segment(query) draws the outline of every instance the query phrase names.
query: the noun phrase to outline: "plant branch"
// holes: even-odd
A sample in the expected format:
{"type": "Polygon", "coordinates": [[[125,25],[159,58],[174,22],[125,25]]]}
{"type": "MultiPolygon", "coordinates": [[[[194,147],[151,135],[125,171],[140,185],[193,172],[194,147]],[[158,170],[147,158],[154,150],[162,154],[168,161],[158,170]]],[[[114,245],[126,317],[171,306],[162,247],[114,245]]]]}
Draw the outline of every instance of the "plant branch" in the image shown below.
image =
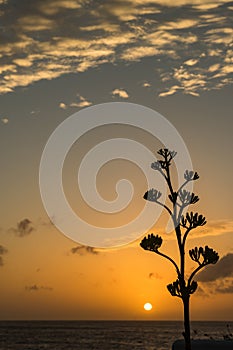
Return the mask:
{"type": "Polygon", "coordinates": [[[177,204],[180,208],[177,219],[177,222],[180,223],[182,215],[182,214],[184,207],[183,205],[179,205],[177,202],[177,204]]]}
{"type": "Polygon", "coordinates": [[[185,245],[186,239],[189,233],[192,229],[192,227],[188,227],[190,228],[187,228],[185,234],[184,232],[183,241],[183,245],[185,245]]]}
{"type": "Polygon", "coordinates": [[[189,181],[190,183],[190,180],[186,180],[180,187],[177,192],[178,194],[179,192],[180,191],[186,186],[189,181]]]}
{"type": "Polygon", "coordinates": [[[160,251],[157,250],[156,253],[157,254],[165,258],[171,262],[174,266],[177,272],[178,276],[180,276],[180,271],[177,265],[174,260],[165,254],[160,252],[160,251]]]}
{"type": "Polygon", "coordinates": [[[201,264],[193,271],[188,280],[188,285],[189,287],[191,283],[193,278],[198,271],[199,271],[206,266],[205,264],[201,264]]]}
{"type": "Polygon", "coordinates": [[[173,216],[172,212],[169,207],[159,201],[156,201],[157,205],[158,203],[159,205],[164,207],[169,213],[172,218],[173,216]]]}

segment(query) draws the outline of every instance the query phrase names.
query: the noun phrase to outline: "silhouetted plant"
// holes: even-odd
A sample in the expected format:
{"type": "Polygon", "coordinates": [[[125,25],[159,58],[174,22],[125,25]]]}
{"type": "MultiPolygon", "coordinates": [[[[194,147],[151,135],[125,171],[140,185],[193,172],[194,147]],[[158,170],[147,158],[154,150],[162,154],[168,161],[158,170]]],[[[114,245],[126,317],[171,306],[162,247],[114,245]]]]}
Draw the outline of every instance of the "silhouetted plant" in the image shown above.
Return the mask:
{"type": "Polygon", "coordinates": [[[169,193],[168,197],[172,204],[172,208],[159,201],[162,193],[154,188],[148,190],[144,195],[144,199],[162,205],[167,211],[172,219],[173,224],[176,235],[180,256],[180,266],[170,257],[159,250],[163,241],[161,237],[152,233],[142,239],[140,246],[145,250],[151,251],[165,258],[171,262],[175,268],[177,273],[177,280],[167,285],[167,288],[171,295],[182,299],[184,312],[184,328],[185,350],[191,350],[190,332],[189,303],[190,297],[197,289],[198,283],[192,279],[201,269],[210,264],[214,264],[218,261],[219,257],[217,252],[207,246],[203,247],[196,247],[188,251],[189,255],[192,260],[198,264],[198,267],[192,272],[188,278],[185,277],[185,245],[187,237],[190,231],[206,224],[206,220],[204,216],[197,213],[187,212],[184,217],[183,212],[186,207],[199,201],[198,196],[190,192],[184,188],[190,181],[196,181],[199,177],[197,172],[186,170],[184,174],[184,182],[178,190],[174,192],[170,172],[170,168],[173,158],[178,154],[165,148],[158,151],[158,155],[162,156],[162,160],[159,160],[151,164],[152,169],[160,172],[167,184],[169,189],[169,193]]]}

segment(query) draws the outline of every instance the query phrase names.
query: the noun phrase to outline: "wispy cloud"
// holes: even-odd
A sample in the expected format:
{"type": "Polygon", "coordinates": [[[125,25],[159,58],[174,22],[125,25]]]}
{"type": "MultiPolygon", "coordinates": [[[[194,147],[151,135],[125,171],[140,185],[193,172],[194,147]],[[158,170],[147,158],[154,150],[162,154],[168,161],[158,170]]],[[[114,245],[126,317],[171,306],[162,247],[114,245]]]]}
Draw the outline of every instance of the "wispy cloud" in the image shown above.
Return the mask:
{"type": "Polygon", "coordinates": [[[73,254],[77,254],[81,255],[90,254],[96,255],[99,254],[99,250],[98,252],[94,247],[78,245],[79,246],[76,246],[72,248],[71,247],[70,253],[73,254]]]}
{"type": "Polygon", "coordinates": [[[59,104],[59,108],[64,109],[68,108],[67,107],[67,106],[64,102],[60,102],[59,104]]]}
{"type": "Polygon", "coordinates": [[[159,93],[159,97],[164,97],[175,94],[178,90],[182,90],[182,87],[181,87],[177,85],[173,85],[175,86],[171,86],[171,88],[169,90],[159,93]]]}
{"type": "Polygon", "coordinates": [[[34,292],[45,291],[49,291],[49,292],[53,291],[53,288],[49,286],[45,286],[41,285],[42,286],[35,284],[33,285],[25,286],[25,290],[29,292],[34,292]]]}
{"type": "Polygon", "coordinates": [[[233,231],[233,221],[229,220],[216,220],[212,221],[208,221],[206,225],[198,229],[193,231],[190,235],[190,237],[195,238],[193,237],[208,236],[217,236],[226,233],[232,233],[233,231]]]}
{"type": "Polygon", "coordinates": [[[35,32],[39,31],[50,30],[54,25],[54,21],[50,19],[37,15],[30,15],[28,16],[22,17],[18,20],[18,24],[20,28],[24,31],[29,32],[35,32]]]}
{"type": "MultiPolygon", "coordinates": [[[[189,239],[194,239],[202,237],[213,236],[219,236],[225,234],[227,234],[232,235],[233,231],[233,221],[229,220],[215,220],[211,221],[207,221],[207,225],[197,228],[193,230],[189,233],[189,239]]],[[[172,240],[176,239],[174,234],[173,234],[169,232],[165,237],[164,235],[164,227],[162,226],[160,227],[156,226],[156,232],[160,235],[164,236],[165,240],[172,240]]]]}
{"type": "Polygon", "coordinates": [[[160,26],[160,29],[163,30],[168,30],[181,29],[185,29],[190,28],[197,25],[198,24],[198,20],[196,18],[195,20],[191,19],[181,19],[177,21],[173,21],[167,22],[160,26]]]}
{"type": "Polygon", "coordinates": [[[150,83],[146,81],[147,82],[145,82],[141,85],[146,88],[151,87],[151,83],[150,83]]]}
{"type": "Polygon", "coordinates": [[[3,124],[8,124],[9,120],[8,118],[2,118],[1,121],[3,124]]]}
{"type": "MultiPolygon", "coordinates": [[[[100,67],[103,63],[113,64],[138,62],[144,59],[154,58],[151,62],[151,72],[160,77],[159,88],[164,97],[175,93],[180,90],[184,93],[198,96],[200,92],[212,89],[218,89],[232,82],[232,53],[231,47],[233,30],[231,23],[231,2],[227,1],[175,0],[128,0],[124,2],[120,0],[93,2],[89,2],[85,0],[49,0],[45,2],[35,0],[32,7],[26,0],[15,2],[9,0],[2,5],[1,16],[2,24],[0,51],[0,93],[12,92],[17,87],[30,85],[43,79],[50,80],[69,73],[80,74],[94,67],[100,67]],[[163,80],[165,74],[167,76],[166,85],[163,80]],[[172,20],[175,10],[176,20],[172,20]],[[9,17],[12,24],[8,28],[9,17]],[[184,4],[189,4],[184,11],[184,4]],[[180,88],[173,89],[176,84],[180,88]]],[[[81,106],[76,107],[86,107],[88,102],[80,101],[81,106]]]]}
{"type": "Polygon", "coordinates": [[[199,282],[198,285],[197,296],[206,297],[208,297],[212,295],[221,294],[232,294],[233,292],[233,278],[231,277],[229,278],[225,278],[214,281],[210,281],[207,283],[203,282],[199,282]]]}
{"type": "Polygon", "coordinates": [[[121,98],[125,99],[129,98],[129,95],[127,91],[123,89],[115,89],[112,91],[112,95],[114,96],[117,96],[121,98]]]}
{"type": "Polygon", "coordinates": [[[3,257],[2,256],[6,254],[8,251],[4,246],[0,245],[0,266],[3,266],[4,264],[3,257]]]}
{"type": "Polygon", "coordinates": [[[15,234],[19,237],[24,237],[30,235],[35,229],[35,228],[32,224],[32,222],[28,219],[26,218],[17,223],[17,224],[15,228],[10,228],[9,231],[15,234]]]}
{"type": "Polygon", "coordinates": [[[131,48],[125,50],[122,55],[121,58],[127,61],[135,61],[140,60],[140,59],[145,57],[158,55],[160,52],[158,49],[152,46],[141,46],[137,47],[131,48]]]}
{"type": "Polygon", "coordinates": [[[151,272],[150,274],[149,272],[148,278],[151,279],[162,279],[162,275],[161,277],[158,273],[151,272]]]}
{"type": "Polygon", "coordinates": [[[216,294],[217,293],[226,294],[233,294],[233,279],[226,279],[225,281],[220,284],[217,285],[215,289],[216,294]]]}
{"type": "Polygon", "coordinates": [[[91,103],[93,102],[91,102],[81,95],[79,93],[77,96],[78,101],[77,102],[73,102],[69,105],[72,107],[76,107],[81,108],[87,107],[93,104],[91,103]]]}

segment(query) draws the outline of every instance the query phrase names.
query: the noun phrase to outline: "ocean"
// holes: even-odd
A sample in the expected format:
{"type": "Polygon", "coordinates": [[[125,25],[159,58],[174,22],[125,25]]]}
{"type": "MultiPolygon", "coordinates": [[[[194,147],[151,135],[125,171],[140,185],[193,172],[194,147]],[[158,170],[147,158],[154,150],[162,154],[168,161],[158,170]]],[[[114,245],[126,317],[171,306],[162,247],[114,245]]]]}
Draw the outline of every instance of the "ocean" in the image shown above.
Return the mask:
{"type": "MultiPolygon", "coordinates": [[[[0,321],[0,350],[85,350],[112,350],[116,349],[121,350],[171,350],[172,344],[175,340],[182,338],[183,325],[181,321],[0,321]]],[[[233,330],[233,322],[215,322],[197,321],[192,323],[192,334],[193,338],[216,339],[222,339],[233,330]]]]}

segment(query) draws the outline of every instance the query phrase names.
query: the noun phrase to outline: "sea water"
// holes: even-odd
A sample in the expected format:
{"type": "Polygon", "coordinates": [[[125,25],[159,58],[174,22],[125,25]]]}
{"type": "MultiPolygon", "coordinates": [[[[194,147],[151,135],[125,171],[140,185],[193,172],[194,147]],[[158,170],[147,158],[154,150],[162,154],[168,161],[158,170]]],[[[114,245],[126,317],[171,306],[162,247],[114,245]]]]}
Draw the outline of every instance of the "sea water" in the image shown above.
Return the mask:
{"type": "MultiPolygon", "coordinates": [[[[122,350],[171,350],[172,344],[176,339],[182,339],[183,324],[179,321],[0,321],[0,350],[111,350],[115,349],[122,350]]],[[[213,339],[222,339],[228,335],[233,328],[233,322],[192,322],[192,337],[196,338],[213,339]]]]}

